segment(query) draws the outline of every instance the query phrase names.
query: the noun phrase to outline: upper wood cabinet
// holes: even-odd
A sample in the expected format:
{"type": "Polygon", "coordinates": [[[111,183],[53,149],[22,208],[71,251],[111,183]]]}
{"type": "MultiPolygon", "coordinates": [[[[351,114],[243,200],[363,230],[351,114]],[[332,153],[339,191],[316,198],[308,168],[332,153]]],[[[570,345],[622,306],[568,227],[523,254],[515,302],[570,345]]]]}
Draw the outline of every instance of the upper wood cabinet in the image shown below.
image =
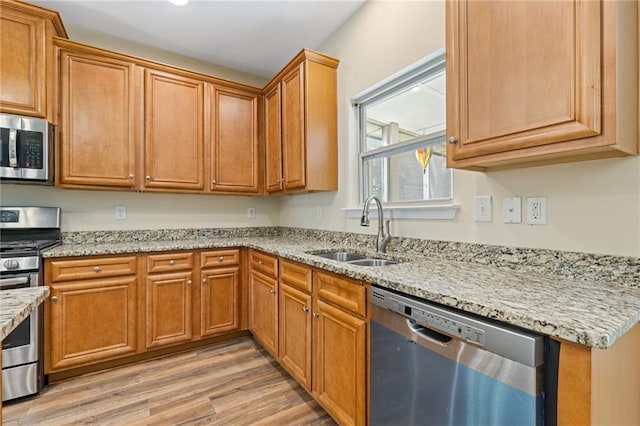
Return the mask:
{"type": "Polygon", "coordinates": [[[54,96],[53,57],[50,39],[54,35],[66,37],[66,32],[57,12],[18,1],[2,0],[0,4],[0,50],[2,57],[0,61],[0,112],[48,118],[49,121],[56,123],[54,96]]]}
{"type": "Polygon", "coordinates": [[[204,190],[204,81],[156,69],[146,69],[144,78],[145,94],[144,121],[145,125],[144,150],[144,172],[143,189],[186,190],[204,190]]]}
{"type": "Polygon", "coordinates": [[[57,182],[59,186],[84,186],[136,188],[136,140],[139,121],[136,112],[136,102],[135,65],[125,57],[100,51],[62,39],[56,39],[60,65],[59,74],[60,89],[59,98],[61,116],[58,146],[60,151],[57,172],[57,182]]]}
{"type": "Polygon", "coordinates": [[[627,16],[637,16],[637,2],[570,0],[559,2],[491,2],[471,0],[455,0],[446,3],[447,25],[447,106],[448,166],[459,168],[477,168],[534,164],[637,154],[637,114],[626,111],[636,111],[638,68],[633,59],[637,53],[637,22],[627,16]]]}
{"type": "Polygon", "coordinates": [[[283,191],[288,192],[333,191],[337,189],[337,60],[304,48],[265,88],[265,132],[267,168],[266,177],[266,187],[269,192],[283,191]],[[277,147],[277,138],[280,137],[281,148],[277,147]],[[280,105],[280,116],[276,113],[278,104],[280,105]],[[279,151],[281,160],[279,166],[277,155],[279,151]],[[281,167],[280,174],[277,167],[281,167]]]}
{"type": "Polygon", "coordinates": [[[254,93],[215,85],[212,88],[211,117],[211,136],[209,162],[209,168],[211,175],[210,190],[216,192],[258,193],[260,180],[258,112],[259,96],[259,90],[254,93]]]}

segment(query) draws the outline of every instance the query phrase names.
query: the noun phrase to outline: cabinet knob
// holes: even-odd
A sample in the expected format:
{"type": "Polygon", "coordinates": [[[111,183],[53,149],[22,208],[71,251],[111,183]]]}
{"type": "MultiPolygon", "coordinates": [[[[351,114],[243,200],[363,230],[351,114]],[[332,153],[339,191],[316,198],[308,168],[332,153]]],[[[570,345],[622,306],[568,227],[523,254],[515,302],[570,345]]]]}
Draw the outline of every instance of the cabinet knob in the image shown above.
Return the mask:
{"type": "Polygon", "coordinates": [[[309,308],[305,306],[303,306],[302,309],[302,311],[306,313],[307,312],[309,312],[309,308]]]}
{"type": "Polygon", "coordinates": [[[175,263],[175,262],[173,259],[168,261],[169,265],[174,265],[175,263]]]}
{"type": "Polygon", "coordinates": [[[458,140],[456,137],[452,136],[448,138],[448,143],[451,144],[455,144],[459,141],[458,140]]]}
{"type": "Polygon", "coordinates": [[[93,268],[94,272],[98,273],[96,272],[100,272],[100,270],[101,270],[99,266],[96,266],[93,268]]]}
{"type": "Polygon", "coordinates": [[[56,302],[58,301],[58,297],[56,296],[52,296],[51,299],[52,302],[56,302]]]}
{"type": "Polygon", "coordinates": [[[270,294],[275,295],[276,293],[277,292],[273,289],[270,289],[270,294]]]}
{"type": "Polygon", "coordinates": [[[192,280],[187,280],[187,285],[191,285],[192,284],[192,280]]]}
{"type": "Polygon", "coordinates": [[[211,181],[213,183],[211,184],[216,184],[216,180],[215,179],[211,181]]]}
{"type": "Polygon", "coordinates": [[[224,256],[220,256],[218,260],[221,262],[224,261],[224,256]]]}
{"type": "Polygon", "coordinates": [[[202,281],[203,284],[206,284],[208,282],[207,279],[208,278],[203,278],[202,281]]]}
{"type": "Polygon", "coordinates": [[[149,175],[145,176],[146,181],[147,180],[150,180],[151,179],[150,175],[149,175]]]}
{"type": "Polygon", "coordinates": [[[313,318],[316,319],[320,317],[320,314],[315,312],[312,315],[313,318]]]}
{"type": "Polygon", "coordinates": [[[258,263],[260,265],[264,265],[264,261],[263,260],[259,260],[258,263]]]}
{"type": "Polygon", "coordinates": [[[129,179],[133,179],[134,177],[134,175],[133,174],[129,174],[128,177],[129,179]]]}

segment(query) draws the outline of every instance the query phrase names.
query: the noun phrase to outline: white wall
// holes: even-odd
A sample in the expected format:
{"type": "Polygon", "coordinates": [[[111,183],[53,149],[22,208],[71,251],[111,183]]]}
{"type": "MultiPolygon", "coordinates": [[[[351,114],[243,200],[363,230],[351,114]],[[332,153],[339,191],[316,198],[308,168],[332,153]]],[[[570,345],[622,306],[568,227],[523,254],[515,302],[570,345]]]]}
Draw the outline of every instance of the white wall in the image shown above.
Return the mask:
{"type": "MultiPolygon", "coordinates": [[[[576,251],[619,255],[640,256],[640,157],[602,160],[488,173],[454,171],[454,202],[462,207],[454,221],[394,220],[391,227],[392,235],[432,239],[576,251]],[[501,223],[501,199],[506,196],[537,196],[546,196],[548,204],[548,226],[501,223]],[[473,221],[473,195],[493,195],[493,223],[477,223],[473,221]]],[[[339,175],[340,189],[337,193],[308,195],[283,198],[281,204],[280,223],[290,226],[375,233],[376,223],[370,229],[360,227],[357,219],[347,219],[340,208],[357,205],[357,145],[350,122],[353,118],[349,98],[444,45],[444,1],[369,1],[346,23],[318,48],[322,52],[340,59],[339,74],[339,175]],[[324,206],[322,220],[315,219],[315,206],[324,206]]]]}

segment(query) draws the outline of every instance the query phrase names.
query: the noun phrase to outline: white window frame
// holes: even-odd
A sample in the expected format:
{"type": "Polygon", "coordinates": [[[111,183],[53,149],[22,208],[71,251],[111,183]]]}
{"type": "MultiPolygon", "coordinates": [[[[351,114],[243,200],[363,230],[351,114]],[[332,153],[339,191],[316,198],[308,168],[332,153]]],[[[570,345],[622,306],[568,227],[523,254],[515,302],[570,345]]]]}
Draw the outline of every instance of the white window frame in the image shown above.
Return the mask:
{"type": "MultiPolygon", "coordinates": [[[[445,132],[443,131],[407,141],[385,146],[364,152],[366,140],[366,119],[365,114],[361,114],[361,104],[369,104],[388,97],[392,93],[406,87],[410,87],[422,81],[429,76],[445,70],[445,50],[441,48],[417,62],[403,69],[351,98],[352,107],[355,113],[357,129],[358,157],[358,204],[362,206],[368,186],[366,171],[364,165],[366,160],[383,157],[387,158],[399,151],[405,151],[410,145],[418,148],[441,143],[445,140],[445,132]]],[[[454,219],[459,206],[453,204],[453,171],[451,177],[452,181],[451,185],[452,193],[450,198],[385,203],[385,215],[394,218],[445,219],[454,219]]],[[[362,207],[344,208],[349,218],[359,217],[362,207]]]]}

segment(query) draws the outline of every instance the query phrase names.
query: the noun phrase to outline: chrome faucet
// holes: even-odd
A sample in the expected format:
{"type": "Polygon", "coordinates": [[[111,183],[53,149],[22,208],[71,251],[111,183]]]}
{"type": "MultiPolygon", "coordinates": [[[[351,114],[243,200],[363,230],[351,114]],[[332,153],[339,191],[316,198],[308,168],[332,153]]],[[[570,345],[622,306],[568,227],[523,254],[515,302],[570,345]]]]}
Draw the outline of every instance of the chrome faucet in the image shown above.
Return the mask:
{"type": "Polygon", "coordinates": [[[370,226],[369,213],[369,208],[371,201],[375,201],[378,209],[378,232],[376,242],[376,252],[386,253],[386,247],[391,238],[389,231],[390,219],[384,220],[382,203],[377,196],[371,195],[365,200],[360,226],[370,226]]]}

